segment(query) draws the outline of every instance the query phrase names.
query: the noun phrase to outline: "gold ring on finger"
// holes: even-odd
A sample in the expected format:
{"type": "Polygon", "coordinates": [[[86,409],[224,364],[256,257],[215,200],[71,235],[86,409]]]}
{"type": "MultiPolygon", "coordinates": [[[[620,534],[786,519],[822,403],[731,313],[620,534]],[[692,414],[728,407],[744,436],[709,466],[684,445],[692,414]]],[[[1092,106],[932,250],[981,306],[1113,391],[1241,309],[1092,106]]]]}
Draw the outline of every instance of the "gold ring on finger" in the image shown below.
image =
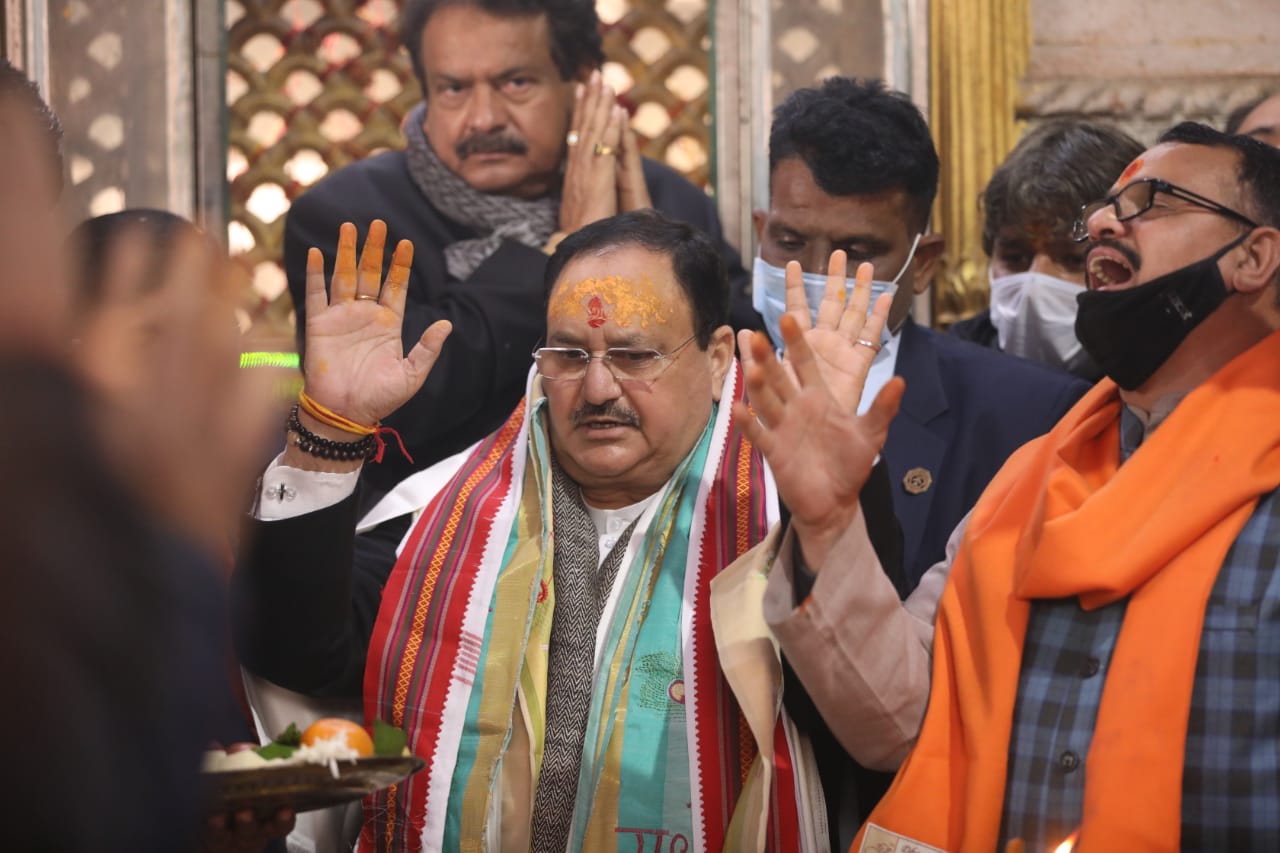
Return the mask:
{"type": "Polygon", "coordinates": [[[615,148],[604,143],[596,142],[593,148],[593,154],[596,156],[607,156],[615,154],[615,148]]]}
{"type": "Polygon", "coordinates": [[[855,343],[871,348],[874,352],[878,353],[882,348],[880,344],[866,339],[857,339],[855,343]]]}
{"type": "Polygon", "coordinates": [[[579,135],[576,130],[572,130],[567,133],[566,142],[569,148],[577,145],[579,141],[579,135]]]}
{"type": "Polygon", "coordinates": [[[366,294],[359,294],[354,298],[359,301],[359,300],[378,301],[378,297],[374,295],[366,294]]]}

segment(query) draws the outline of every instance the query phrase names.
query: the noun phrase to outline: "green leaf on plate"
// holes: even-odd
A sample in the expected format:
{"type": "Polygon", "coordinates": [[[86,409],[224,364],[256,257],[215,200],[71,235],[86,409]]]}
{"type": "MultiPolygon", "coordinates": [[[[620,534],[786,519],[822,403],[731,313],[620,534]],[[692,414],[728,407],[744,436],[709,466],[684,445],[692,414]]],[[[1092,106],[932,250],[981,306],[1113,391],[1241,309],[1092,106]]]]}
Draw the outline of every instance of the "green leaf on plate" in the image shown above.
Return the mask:
{"type": "Polygon", "coordinates": [[[374,753],[378,756],[388,756],[397,757],[402,755],[407,744],[407,737],[404,731],[381,720],[373,720],[373,735],[374,753]]]}
{"type": "Polygon", "coordinates": [[[301,733],[294,723],[290,723],[287,728],[274,739],[273,743],[293,747],[297,747],[301,746],[301,733]]]}
{"type": "Polygon", "coordinates": [[[278,742],[273,742],[269,744],[255,749],[255,752],[263,758],[268,760],[288,758],[292,756],[298,747],[296,747],[278,742]]]}

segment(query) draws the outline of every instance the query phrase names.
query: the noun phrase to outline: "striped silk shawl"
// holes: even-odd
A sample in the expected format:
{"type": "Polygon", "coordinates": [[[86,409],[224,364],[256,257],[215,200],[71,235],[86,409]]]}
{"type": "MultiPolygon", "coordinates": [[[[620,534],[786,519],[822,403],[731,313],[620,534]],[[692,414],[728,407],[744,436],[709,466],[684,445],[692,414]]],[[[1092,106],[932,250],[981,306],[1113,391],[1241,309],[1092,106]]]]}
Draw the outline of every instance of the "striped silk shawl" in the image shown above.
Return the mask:
{"type": "MultiPolygon", "coordinates": [[[[366,715],[406,729],[412,750],[428,761],[425,771],[366,800],[360,850],[505,852],[526,843],[542,743],[546,655],[554,596],[551,569],[551,488],[539,382],[532,374],[529,393],[504,426],[477,445],[447,485],[429,502],[413,528],[385,589],[364,678],[366,715]]],[[[742,397],[741,369],[735,361],[707,430],[659,498],[642,516],[623,561],[602,628],[594,691],[569,847],[574,850],[741,851],[741,835],[759,836],[758,850],[800,850],[801,774],[793,772],[798,744],[786,718],[763,737],[746,725],[719,664],[711,623],[710,586],[715,575],[761,540],[778,514],[772,479],[761,458],[734,423],[730,402],[742,397]],[[745,787],[753,811],[769,810],[766,834],[758,815],[735,814],[745,787]],[[633,820],[639,814],[657,816],[648,826],[633,820]],[[652,708],[667,708],[655,724],[652,708]]]]}

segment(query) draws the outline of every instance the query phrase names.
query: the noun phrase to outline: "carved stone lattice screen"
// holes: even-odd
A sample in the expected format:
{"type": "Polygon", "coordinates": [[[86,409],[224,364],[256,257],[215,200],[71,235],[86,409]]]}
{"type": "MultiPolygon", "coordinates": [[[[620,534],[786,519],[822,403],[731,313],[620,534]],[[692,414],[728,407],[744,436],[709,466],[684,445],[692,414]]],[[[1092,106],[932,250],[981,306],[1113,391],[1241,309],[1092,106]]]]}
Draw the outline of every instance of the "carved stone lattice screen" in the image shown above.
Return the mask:
{"type": "MultiPolygon", "coordinates": [[[[399,0],[226,0],[228,63],[226,89],[229,134],[227,157],[230,204],[229,246],[252,271],[252,283],[242,302],[241,322],[257,340],[286,349],[293,344],[292,310],[280,261],[284,216],[291,201],[327,173],[380,150],[403,146],[399,123],[421,96],[406,53],[399,50],[395,30],[399,0]]],[[[665,161],[704,187],[711,173],[708,0],[598,0],[606,53],[605,79],[625,96],[646,155],[665,161]]]]}
{"type": "Polygon", "coordinates": [[[632,125],[640,137],[643,152],[654,159],[663,160],[701,187],[710,184],[711,154],[711,126],[709,70],[710,39],[708,32],[709,9],[707,0],[597,0],[597,12],[604,26],[605,79],[634,111],[632,125]]]}
{"type": "Polygon", "coordinates": [[[822,0],[818,2],[795,2],[791,0],[771,0],[772,64],[771,84],[774,104],[780,103],[794,89],[812,85],[829,76],[885,77],[885,21],[880,0],[822,0]]]}
{"type": "Polygon", "coordinates": [[[171,62],[170,29],[173,19],[162,14],[139,16],[126,4],[94,3],[89,0],[66,0],[48,20],[48,99],[64,127],[64,151],[68,178],[61,203],[69,222],[133,207],[159,207],[190,216],[192,189],[189,161],[182,161],[179,146],[168,144],[171,128],[183,126],[190,114],[175,114],[173,103],[190,104],[188,57],[184,55],[171,62]]]}
{"type": "Polygon", "coordinates": [[[399,122],[419,97],[407,55],[397,49],[393,23],[398,5],[390,0],[241,0],[226,3],[228,138],[227,161],[231,217],[228,234],[229,248],[252,269],[252,290],[243,301],[242,325],[252,325],[254,335],[286,348],[292,344],[292,308],[280,263],[284,220],[290,201],[328,172],[377,151],[402,145],[399,122]]]}

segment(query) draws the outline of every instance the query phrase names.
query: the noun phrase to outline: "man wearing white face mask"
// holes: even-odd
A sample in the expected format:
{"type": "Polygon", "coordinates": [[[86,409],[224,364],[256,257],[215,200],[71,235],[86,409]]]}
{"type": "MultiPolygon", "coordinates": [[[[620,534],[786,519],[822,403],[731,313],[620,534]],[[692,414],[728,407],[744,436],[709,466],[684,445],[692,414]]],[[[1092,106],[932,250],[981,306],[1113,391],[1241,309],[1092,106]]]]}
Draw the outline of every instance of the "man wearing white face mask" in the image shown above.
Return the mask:
{"type": "Polygon", "coordinates": [[[1084,248],[1070,240],[1070,226],[1083,204],[1104,194],[1125,167],[1143,151],[1140,144],[1119,130],[1079,120],[1057,120],[1040,126],[1024,137],[996,170],[980,198],[985,214],[983,245],[990,259],[990,309],[951,326],[955,336],[1067,371],[1092,382],[1102,376],[1075,336],[1076,298],[1084,289],[1084,248]]]}
{"type": "MultiPolygon", "coordinates": [[[[945,558],[947,538],[1009,455],[1023,443],[1046,432],[1088,387],[1073,377],[917,326],[909,316],[913,296],[926,291],[943,248],[943,236],[928,233],[928,217],[937,189],[939,162],[926,122],[907,96],[887,90],[880,81],[831,78],[818,87],[796,91],[776,109],[770,137],[770,205],[754,215],[760,251],[753,283],[754,299],[775,342],[784,299],[781,271],[792,260],[822,282],[833,250],[844,250],[851,271],[862,261],[872,264],[878,292],[893,293],[885,338],[857,342],[877,351],[858,406],[864,408],[895,374],[906,381],[901,407],[889,430],[879,466],[887,469],[892,510],[902,528],[902,566],[855,561],[838,542],[822,565],[810,566],[785,542],[770,566],[763,610],[786,659],[833,738],[824,749],[821,732],[805,729],[815,744],[835,849],[846,849],[861,821],[888,785],[887,771],[894,771],[915,738],[928,694],[927,666],[912,664],[907,648],[885,653],[883,615],[898,611],[897,596],[907,597],[931,565],[945,558]],[[884,667],[910,668],[924,677],[883,695],[875,686],[884,667]]],[[[861,505],[870,531],[876,495],[862,491],[861,505]]],[[[931,612],[920,616],[921,630],[930,633],[931,612]]],[[[795,718],[796,691],[783,693],[795,718]]]]}
{"type": "MultiPolygon", "coordinates": [[[[785,348],[779,331],[780,318],[786,313],[785,270],[771,265],[761,257],[756,257],[753,268],[753,307],[764,318],[766,330],[775,348],[780,351],[785,348]]],[[[877,390],[892,376],[899,337],[886,326],[879,342],[881,347],[868,378],[868,386],[877,390]]],[[[873,280],[870,298],[872,306],[883,293],[896,297],[899,281],[911,265],[923,234],[918,232],[912,242],[905,261],[891,281],[873,280]]],[[[802,272],[803,285],[810,310],[811,322],[817,323],[819,305],[823,297],[827,278],[825,268],[822,274],[802,272]]],[[[869,408],[874,395],[869,393],[863,395],[858,411],[863,414],[869,408]]],[[[847,295],[852,292],[853,282],[850,278],[846,290],[847,295]]]]}

